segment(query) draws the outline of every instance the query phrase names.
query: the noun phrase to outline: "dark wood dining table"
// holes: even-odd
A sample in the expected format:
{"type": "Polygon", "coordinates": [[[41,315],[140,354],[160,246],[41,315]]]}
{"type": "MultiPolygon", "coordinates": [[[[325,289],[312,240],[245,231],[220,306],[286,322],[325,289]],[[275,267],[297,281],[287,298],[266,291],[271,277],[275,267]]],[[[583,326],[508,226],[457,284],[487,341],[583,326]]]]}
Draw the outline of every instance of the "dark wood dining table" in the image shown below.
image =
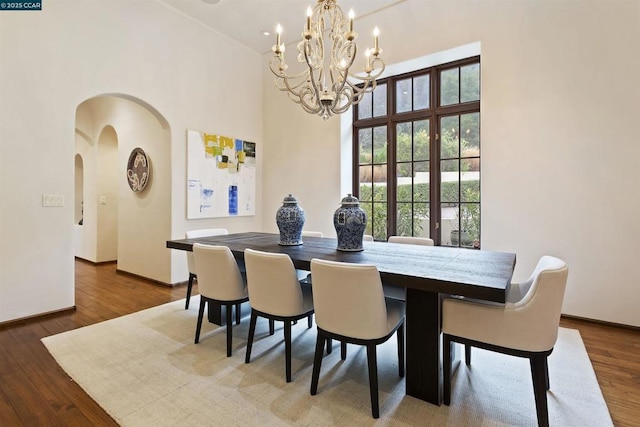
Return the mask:
{"type": "Polygon", "coordinates": [[[279,246],[279,233],[246,232],[225,235],[166,241],[167,248],[190,251],[194,243],[228,246],[238,261],[243,263],[245,248],[290,255],[296,269],[309,270],[311,259],[318,258],[327,260],[376,265],[384,283],[406,289],[406,394],[440,406],[442,400],[441,327],[441,300],[449,294],[497,302],[505,302],[517,258],[514,253],[433,246],[423,246],[377,242],[364,242],[364,250],[357,252],[337,251],[337,240],[333,238],[303,237],[304,244],[296,246],[279,246]]]}

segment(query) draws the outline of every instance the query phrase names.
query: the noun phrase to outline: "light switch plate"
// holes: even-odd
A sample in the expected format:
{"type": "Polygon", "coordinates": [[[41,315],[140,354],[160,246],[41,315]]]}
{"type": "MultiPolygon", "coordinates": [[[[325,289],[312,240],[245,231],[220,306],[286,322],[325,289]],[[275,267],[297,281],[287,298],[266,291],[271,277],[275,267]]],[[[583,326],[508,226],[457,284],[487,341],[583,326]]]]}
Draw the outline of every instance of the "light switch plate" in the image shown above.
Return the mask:
{"type": "Polygon", "coordinates": [[[42,206],[45,207],[64,207],[64,195],[42,195],[42,206]]]}

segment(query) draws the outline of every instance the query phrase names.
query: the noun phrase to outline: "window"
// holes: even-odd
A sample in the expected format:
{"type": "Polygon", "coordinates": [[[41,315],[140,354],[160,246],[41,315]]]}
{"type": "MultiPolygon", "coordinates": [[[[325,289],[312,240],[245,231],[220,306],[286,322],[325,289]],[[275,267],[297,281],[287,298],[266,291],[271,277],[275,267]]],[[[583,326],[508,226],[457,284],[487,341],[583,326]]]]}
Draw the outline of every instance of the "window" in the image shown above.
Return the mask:
{"type": "Polygon", "coordinates": [[[353,172],[354,192],[368,216],[366,234],[372,234],[376,240],[385,240],[391,235],[401,235],[431,237],[440,245],[480,248],[480,57],[475,57],[380,80],[375,91],[366,95],[354,109],[353,130],[353,172]]]}

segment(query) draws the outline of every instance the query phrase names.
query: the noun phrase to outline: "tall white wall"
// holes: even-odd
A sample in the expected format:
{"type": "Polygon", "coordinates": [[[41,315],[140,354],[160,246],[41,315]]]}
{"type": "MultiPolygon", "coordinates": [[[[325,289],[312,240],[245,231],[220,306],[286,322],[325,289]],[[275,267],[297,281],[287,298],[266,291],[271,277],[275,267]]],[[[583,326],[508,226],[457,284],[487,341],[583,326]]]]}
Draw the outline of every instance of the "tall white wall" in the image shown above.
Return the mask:
{"type": "MultiPolygon", "coordinates": [[[[262,154],[261,56],[153,0],[132,1],[96,0],[47,2],[44,11],[4,13],[0,17],[0,322],[74,306],[74,165],[76,108],[85,100],[103,94],[125,94],[148,103],[166,119],[170,129],[170,168],[154,171],[166,177],[165,193],[171,198],[168,227],[158,239],[183,237],[188,228],[223,226],[235,231],[260,229],[261,216],[193,221],[186,221],[186,129],[193,129],[219,133],[257,142],[258,154],[262,154]],[[65,207],[42,207],[42,194],[64,195],[65,207]]],[[[144,250],[136,256],[144,266],[160,272],[162,282],[173,283],[187,279],[185,254],[163,248],[165,263],[144,250]]],[[[261,182],[258,178],[257,211],[261,211],[261,182]]]]}
{"type": "MultiPolygon", "coordinates": [[[[640,327],[639,296],[640,271],[636,267],[640,250],[635,243],[640,240],[640,202],[636,195],[640,172],[636,164],[640,151],[636,136],[636,117],[640,109],[640,57],[635,53],[640,35],[640,1],[489,1],[407,0],[380,12],[355,21],[363,48],[367,45],[368,30],[377,25],[381,28],[380,46],[389,65],[475,42],[481,43],[482,215],[482,249],[512,251],[518,255],[514,280],[525,279],[543,254],[556,255],[568,261],[570,272],[563,313],[640,327]]],[[[350,128],[341,131],[339,117],[326,121],[305,113],[274,87],[272,73],[264,71],[265,164],[287,165],[281,169],[264,167],[264,229],[276,228],[268,213],[276,211],[284,194],[292,191],[299,198],[311,227],[332,234],[331,216],[344,192],[350,188],[350,128]]],[[[265,68],[269,55],[262,56],[265,68]]]]}

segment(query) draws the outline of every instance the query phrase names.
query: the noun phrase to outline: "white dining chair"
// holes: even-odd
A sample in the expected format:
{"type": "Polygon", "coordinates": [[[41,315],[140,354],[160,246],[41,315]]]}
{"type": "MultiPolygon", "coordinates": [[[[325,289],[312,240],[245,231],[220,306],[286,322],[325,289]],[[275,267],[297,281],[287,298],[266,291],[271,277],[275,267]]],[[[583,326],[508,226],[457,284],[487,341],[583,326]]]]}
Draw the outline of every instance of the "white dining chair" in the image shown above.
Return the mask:
{"type": "MultiPolygon", "coordinates": [[[[186,253],[189,276],[188,283],[185,305],[185,309],[189,308],[190,299],[193,287],[194,280],[197,280],[197,273],[194,258],[192,252],[187,251],[186,253]]],[[[206,229],[199,229],[187,231],[185,234],[185,238],[190,239],[195,238],[229,234],[227,228],[208,228],[206,229]]]]}
{"type": "Polygon", "coordinates": [[[225,306],[226,312],[227,357],[231,357],[232,349],[232,309],[235,305],[237,310],[241,303],[248,301],[247,287],[234,257],[229,248],[225,246],[212,246],[195,243],[193,247],[194,258],[198,274],[198,282],[200,294],[200,303],[195,338],[195,344],[199,343],[205,305],[209,302],[213,302],[225,306]]]}
{"type": "Polygon", "coordinates": [[[345,263],[316,259],[311,259],[311,269],[314,279],[313,292],[317,330],[317,337],[310,393],[316,396],[325,344],[330,346],[330,340],[335,339],[341,341],[341,359],[346,359],[346,347],[347,343],[365,346],[367,355],[372,416],[379,419],[379,408],[376,346],[385,342],[397,332],[399,376],[404,378],[404,334],[405,304],[399,300],[385,299],[379,273],[375,265],[345,263]]]}
{"type": "Polygon", "coordinates": [[[402,236],[392,235],[394,236],[389,236],[388,241],[390,243],[395,243],[408,244],[428,246],[434,246],[434,240],[430,238],[423,237],[407,236],[402,236]]]}
{"type": "Polygon", "coordinates": [[[244,254],[247,277],[249,300],[251,307],[251,318],[246,352],[245,363],[250,363],[251,354],[257,319],[262,316],[270,321],[270,333],[273,333],[273,321],[284,321],[285,355],[285,370],[286,382],[291,382],[291,345],[292,323],[307,316],[308,322],[308,327],[311,328],[314,309],[312,293],[310,287],[303,287],[298,280],[292,260],[288,255],[283,254],[264,252],[245,248],[244,254]]]}
{"type": "Polygon", "coordinates": [[[363,241],[374,241],[374,237],[373,236],[368,234],[364,234],[363,237],[363,241]]]}
{"type": "Polygon", "coordinates": [[[505,304],[459,298],[448,298],[443,301],[442,310],[444,392],[444,403],[448,406],[451,402],[451,346],[456,342],[464,344],[466,365],[471,365],[471,346],[529,359],[539,426],[549,426],[547,399],[546,393],[549,388],[549,380],[547,359],[556,343],[563,300],[568,273],[568,268],[565,262],[555,257],[543,256],[530,277],[526,282],[511,285],[505,304]]]}

